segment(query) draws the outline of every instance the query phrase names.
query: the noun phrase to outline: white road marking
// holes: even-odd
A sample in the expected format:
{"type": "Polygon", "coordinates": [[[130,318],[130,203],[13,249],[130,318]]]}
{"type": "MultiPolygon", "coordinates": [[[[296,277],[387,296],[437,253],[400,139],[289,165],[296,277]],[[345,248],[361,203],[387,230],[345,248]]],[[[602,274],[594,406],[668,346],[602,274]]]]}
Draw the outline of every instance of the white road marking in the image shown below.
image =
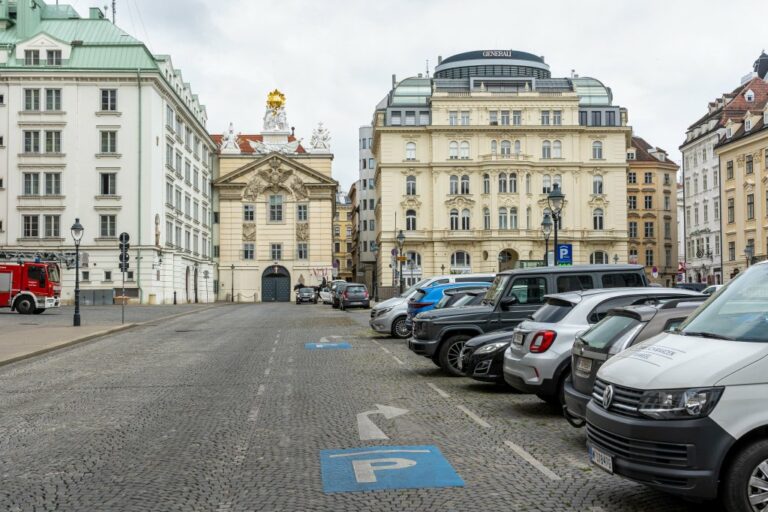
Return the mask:
{"type": "Polygon", "coordinates": [[[267,368],[264,373],[265,376],[268,376],[270,373],[271,372],[271,368],[267,368]]]}
{"type": "Polygon", "coordinates": [[[385,353],[390,354],[392,353],[385,347],[381,347],[381,348],[385,353]]]}
{"type": "Polygon", "coordinates": [[[265,390],[265,385],[263,384],[261,385],[259,385],[256,395],[259,396],[263,395],[263,394],[265,390]]]}
{"type": "Polygon", "coordinates": [[[521,447],[510,441],[504,441],[504,443],[518,455],[538,470],[547,477],[553,480],[558,481],[562,479],[556,474],[535,458],[521,447]]]}
{"type": "Polygon", "coordinates": [[[256,407],[255,408],[251,410],[248,417],[248,421],[255,422],[257,419],[259,409],[260,408],[256,407]]]}
{"type": "Polygon", "coordinates": [[[372,342],[377,345],[381,345],[380,344],[376,339],[371,339],[372,342]]]}
{"type": "Polygon", "coordinates": [[[462,405],[457,405],[455,406],[463,412],[475,422],[479,425],[485,428],[489,428],[492,426],[483,419],[462,405]]]}
{"type": "Polygon", "coordinates": [[[440,396],[443,398],[450,398],[450,395],[444,391],[433,384],[428,382],[427,385],[432,389],[440,396]]]}
{"type": "Polygon", "coordinates": [[[390,438],[370,419],[371,415],[379,414],[383,416],[387,419],[393,419],[408,413],[408,410],[394,407],[375,404],[376,409],[357,414],[357,422],[359,433],[360,441],[371,440],[386,440],[390,438]]]}
{"type": "Polygon", "coordinates": [[[294,361],[293,357],[289,357],[287,362],[289,363],[289,364],[294,362],[294,361]]]}
{"type": "Polygon", "coordinates": [[[392,357],[398,364],[403,365],[404,365],[404,362],[395,356],[393,354],[392,357]]]}
{"type": "Polygon", "coordinates": [[[275,345],[277,345],[279,340],[277,338],[274,342],[275,345]]]}
{"type": "Polygon", "coordinates": [[[274,357],[272,356],[270,356],[268,360],[269,365],[270,364],[274,363],[274,357]]]}

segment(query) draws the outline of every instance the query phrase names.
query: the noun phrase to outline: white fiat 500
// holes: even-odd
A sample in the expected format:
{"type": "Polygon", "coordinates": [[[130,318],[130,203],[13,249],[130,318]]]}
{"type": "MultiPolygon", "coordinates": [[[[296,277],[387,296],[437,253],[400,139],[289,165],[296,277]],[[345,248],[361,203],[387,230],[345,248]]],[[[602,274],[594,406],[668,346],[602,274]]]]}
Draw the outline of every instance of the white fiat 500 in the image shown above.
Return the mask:
{"type": "Polygon", "coordinates": [[[592,399],[587,408],[589,457],[592,463],[608,471],[665,491],[697,499],[721,499],[724,508],[730,512],[754,512],[768,510],[768,261],[753,266],[709,299],[675,331],[662,334],[627,350],[610,359],[598,373],[592,399]]]}

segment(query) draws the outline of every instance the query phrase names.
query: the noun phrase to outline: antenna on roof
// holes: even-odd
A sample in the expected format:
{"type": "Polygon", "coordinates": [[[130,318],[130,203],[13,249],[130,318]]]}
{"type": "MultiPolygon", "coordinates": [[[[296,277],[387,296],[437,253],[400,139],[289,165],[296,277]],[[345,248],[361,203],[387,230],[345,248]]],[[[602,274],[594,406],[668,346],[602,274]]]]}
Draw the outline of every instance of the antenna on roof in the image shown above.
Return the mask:
{"type": "Polygon", "coordinates": [[[426,59],[426,75],[425,73],[426,78],[429,78],[429,59],[426,59]]]}

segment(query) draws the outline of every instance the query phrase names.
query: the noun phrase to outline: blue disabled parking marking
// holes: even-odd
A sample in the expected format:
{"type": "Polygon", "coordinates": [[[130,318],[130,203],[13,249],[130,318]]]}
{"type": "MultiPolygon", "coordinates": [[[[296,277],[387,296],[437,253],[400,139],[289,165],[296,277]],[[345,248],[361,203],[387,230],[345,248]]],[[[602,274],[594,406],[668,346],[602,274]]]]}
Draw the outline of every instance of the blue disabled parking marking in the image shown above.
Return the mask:
{"type": "Polygon", "coordinates": [[[464,482],[435,445],[420,445],[418,446],[384,446],[337,450],[322,450],[320,454],[324,493],[371,491],[371,490],[464,487],[464,482]]]}
{"type": "Polygon", "coordinates": [[[342,350],[351,348],[351,344],[346,342],[339,343],[305,343],[305,349],[312,350],[342,350]]]}

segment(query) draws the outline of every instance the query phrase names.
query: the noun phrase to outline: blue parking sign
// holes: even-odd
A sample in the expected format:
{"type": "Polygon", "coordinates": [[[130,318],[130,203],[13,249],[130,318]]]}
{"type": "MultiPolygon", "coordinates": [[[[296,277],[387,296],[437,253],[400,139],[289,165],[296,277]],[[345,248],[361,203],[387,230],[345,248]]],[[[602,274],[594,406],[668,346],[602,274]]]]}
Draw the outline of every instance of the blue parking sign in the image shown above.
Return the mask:
{"type": "Polygon", "coordinates": [[[573,265],[573,251],[572,244],[558,244],[557,248],[558,260],[558,265],[573,265]]]}
{"type": "Polygon", "coordinates": [[[421,445],[419,446],[383,446],[336,450],[324,450],[319,453],[324,493],[371,491],[375,490],[456,487],[463,487],[464,483],[436,446],[421,445]]]}

